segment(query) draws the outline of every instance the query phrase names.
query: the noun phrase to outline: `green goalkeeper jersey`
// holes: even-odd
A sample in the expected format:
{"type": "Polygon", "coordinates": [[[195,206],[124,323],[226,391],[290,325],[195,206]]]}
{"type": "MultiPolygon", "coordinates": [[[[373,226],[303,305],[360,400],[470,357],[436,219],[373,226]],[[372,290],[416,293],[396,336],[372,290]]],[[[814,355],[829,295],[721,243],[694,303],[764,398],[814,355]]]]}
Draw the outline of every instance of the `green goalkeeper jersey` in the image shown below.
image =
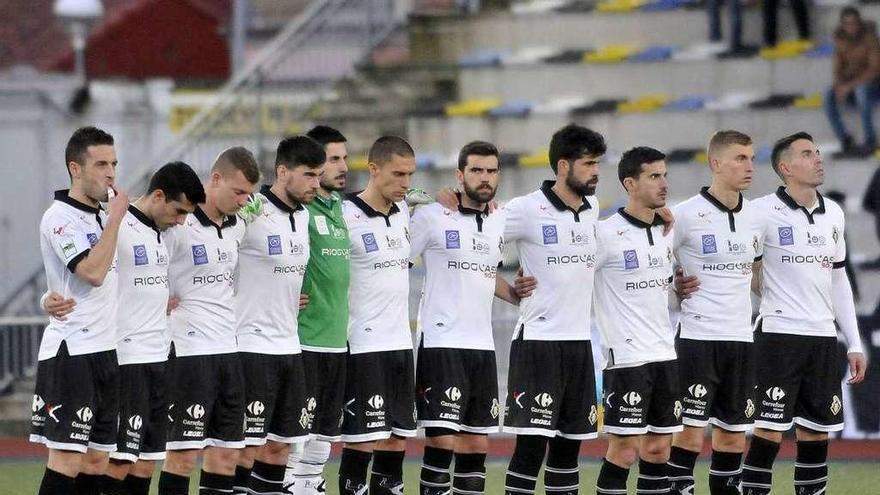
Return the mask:
{"type": "Polygon", "coordinates": [[[301,346],[304,350],[320,352],[345,352],[347,348],[348,304],[348,294],[350,275],[350,244],[348,231],[343,217],[342,198],[338,193],[334,192],[326,199],[319,194],[307,207],[310,214],[309,223],[309,233],[310,255],[301,291],[309,296],[309,302],[306,308],[299,313],[299,334],[301,346]]]}

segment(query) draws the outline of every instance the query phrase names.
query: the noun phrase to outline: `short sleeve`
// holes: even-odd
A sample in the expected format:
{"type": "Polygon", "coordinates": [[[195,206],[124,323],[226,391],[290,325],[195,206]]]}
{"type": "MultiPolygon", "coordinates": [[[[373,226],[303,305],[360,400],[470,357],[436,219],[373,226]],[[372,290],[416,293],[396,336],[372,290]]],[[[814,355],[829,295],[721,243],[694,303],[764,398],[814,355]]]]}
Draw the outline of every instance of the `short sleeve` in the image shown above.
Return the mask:
{"type": "Polygon", "coordinates": [[[87,225],[65,215],[58,215],[47,219],[43,234],[55,253],[71,272],[75,273],[76,267],[88,254],[93,245],[97,243],[99,233],[90,231],[91,230],[87,225]]]}
{"type": "Polygon", "coordinates": [[[677,207],[673,209],[674,225],[673,231],[671,235],[673,240],[672,247],[674,253],[677,259],[679,249],[683,246],[686,240],[685,234],[688,230],[686,224],[687,220],[684,214],[683,208],[677,207]]]}
{"type": "Polygon", "coordinates": [[[596,242],[596,269],[601,269],[605,262],[605,258],[607,257],[607,247],[603,245],[605,244],[603,237],[603,230],[602,226],[597,223],[594,226],[594,235],[596,242]]]}
{"type": "Polygon", "coordinates": [[[845,227],[844,224],[844,218],[841,213],[838,220],[834,222],[832,233],[832,240],[835,244],[834,268],[841,268],[845,266],[846,256],[846,242],[844,234],[845,227]]]}
{"type": "Polygon", "coordinates": [[[506,243],[514,242],[524,237],[527,230],[527,219],[524,214],[523,209],[523,201],[519,199],[514,199],[502,207],[505,217],[504,239],[506,243]]]}
{"type": "Polygon", "coordinates": [[[429,244],[431,233],[431,226],[430,211],[431,207],[424,206],[416,209],[410,220],[410,259],[413,260],[418,257],[423,255],[429,244]]]}

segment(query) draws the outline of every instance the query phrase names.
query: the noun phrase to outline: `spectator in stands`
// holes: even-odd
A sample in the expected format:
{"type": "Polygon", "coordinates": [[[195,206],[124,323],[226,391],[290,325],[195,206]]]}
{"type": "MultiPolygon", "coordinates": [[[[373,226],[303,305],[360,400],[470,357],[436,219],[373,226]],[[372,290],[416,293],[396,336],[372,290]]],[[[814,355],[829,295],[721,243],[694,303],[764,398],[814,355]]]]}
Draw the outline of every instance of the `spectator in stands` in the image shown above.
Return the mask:
{"type": "MultiPolygon", "coordinates": [[[[730,41],[729,50],[721,54],[723,58],[742,56],[750,56],[755,54],[757,50],[755,46],[746,46],[742,44],[742,0],[726,0],[729,6],[730,36],[730,41]]],[[[711,43],[722,43],[721,15],[722,5],[725,0],[708,0],[709,32],[709,38],[711,43]]]]}
{"type": "MultiPolygon", "coordinates": [[[[764,41],[766,46],[771,47],[777,45],[777,20],[780,0],[763,0],[764,36],[764,41]]],[[[788,0],[793,12],[798,34],[799,40],[809,40],[811,37],[808,11],[805,0],[788,0]]]]}
{"type": "Polygon", "coordinates": [[[833,84],[826,94],[824,103],[829,122],[842,146],[841,154],[845,156],[866,156],[872,154],[876,146],[876,138],[873,125],[872,110],[878,95],[878,76],[880,76],[880,45],[874,22],[863,20],[859,11],[854,7],[846,7],[841,11],[839,24],[834,34],[834,42],[835,46],[833,84]],[[840,105],[847,102],[855,103],[860,111],[865,144],[861,147],[856,146],[852,136],[847,130],[841,118],[839,110],[840,105]]]}

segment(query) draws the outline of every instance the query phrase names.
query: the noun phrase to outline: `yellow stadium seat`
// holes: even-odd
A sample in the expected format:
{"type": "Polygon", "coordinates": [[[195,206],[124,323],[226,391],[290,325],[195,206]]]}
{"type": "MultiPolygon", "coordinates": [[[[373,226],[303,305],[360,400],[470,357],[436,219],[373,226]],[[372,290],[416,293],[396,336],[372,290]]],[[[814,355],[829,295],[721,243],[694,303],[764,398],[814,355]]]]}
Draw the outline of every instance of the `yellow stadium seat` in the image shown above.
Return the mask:
{"type": "Polygon", "coordinates": [[[598,3],[596,9],[598,12],[611,13],[631,12],[639,8],[648,2],[645,0],[606,0],[598,3]]]}
{"type": "Polygon", "coordinates": [[[519,156],[518,163],[519,166],[525,168],[539,168],[549,166],[549,149],[543,149],[531,154],[519,156]]]}
{"type": "Polygon", "coordinates": [[[364,171],[368,170],[368,159],[366,155],[357,155],[348,160],[348,166],[350,170],[355,171],[364,171]]]}
{"type": "Polygon", "coordinates": [[[810,109],[814,109],[821,108],[823,104],[823,96],[819,93],[814,93],[816,94],[807,95],[796,99],[793,104],[795,108],[810,109]]]}
{"type": "Polygon", "coordinates": [[[670,100],[669,95],[657,94],[645,95],[634,99],[619,103],[616,110],[620,113],[643,113],[654,112],[665,106],[670,100]]]}
{"type": "Polygon", "coordinates": [[[584,55],[583,60],[588,63],[618,63],[623,61],[627,58],[635,53],[639,50],[638,46],[630,44],[616,44],[604,47],[594,52],[589,52],[584,55]]]}
{"type": "Polygon", "coordinates": [[[473,99],[447,105],[445,109],[447,117],[478,117],[486,114],[488,111],[501,105],[502,101],[498,98],[485,98],[481,99],[473,99]]]}
{"type": "Polygon", "coordinates": [[[768,60],[798,57],[808,50],[812,49],[814,45],[811,41],[803,40],[791,40],[781,42],[772,47],[765,47],[760,50],[760,56],[768,60]]]}

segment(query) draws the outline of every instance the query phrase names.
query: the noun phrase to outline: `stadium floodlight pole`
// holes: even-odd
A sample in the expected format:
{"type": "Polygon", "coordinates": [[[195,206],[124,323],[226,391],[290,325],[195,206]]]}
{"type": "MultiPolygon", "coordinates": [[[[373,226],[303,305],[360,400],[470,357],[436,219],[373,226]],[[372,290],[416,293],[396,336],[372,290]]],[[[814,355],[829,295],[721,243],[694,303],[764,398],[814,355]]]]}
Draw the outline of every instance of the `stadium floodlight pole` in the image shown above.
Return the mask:
{"type": "Polygon", "coordinates": [[[53,7],[53,12],[64,24],[71,37],[75,60],[75,73],[79,79],[86,81],[85,51],[87,38],[90,26],[103,16],[104,12],[103,6],[100,0],[56,0],[53,7]]]}

